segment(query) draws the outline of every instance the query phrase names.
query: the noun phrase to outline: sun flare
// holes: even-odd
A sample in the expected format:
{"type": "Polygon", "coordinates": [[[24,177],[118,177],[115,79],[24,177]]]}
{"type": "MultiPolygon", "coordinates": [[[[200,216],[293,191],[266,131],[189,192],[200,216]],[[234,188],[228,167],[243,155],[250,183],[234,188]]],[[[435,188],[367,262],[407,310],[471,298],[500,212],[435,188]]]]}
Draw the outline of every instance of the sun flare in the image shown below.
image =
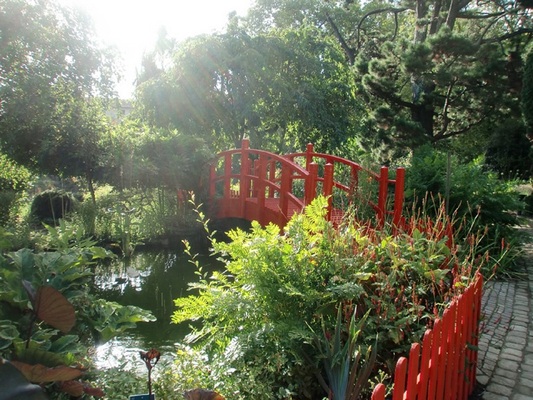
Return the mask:
{"type": "Polygon", "coordinates": [[[154,46],[158,33],[163,26],[171,37],[180,40],[203,33],[212,33],[224,30],[229,14],[234,11],[239,15],[245,15],[254,0],[206,0],[201,2],[177,0],[138,0],[134,1],[112,0],[59,0],[63,5],[81,8],[90,16],[94,23],[97,35],[104,44],[115,47],[123,61],[124,69],[124,87],[119,88],[120,94],[131,93],[136,68],[140,65],[143,53],[149,50],[154,46]]]}

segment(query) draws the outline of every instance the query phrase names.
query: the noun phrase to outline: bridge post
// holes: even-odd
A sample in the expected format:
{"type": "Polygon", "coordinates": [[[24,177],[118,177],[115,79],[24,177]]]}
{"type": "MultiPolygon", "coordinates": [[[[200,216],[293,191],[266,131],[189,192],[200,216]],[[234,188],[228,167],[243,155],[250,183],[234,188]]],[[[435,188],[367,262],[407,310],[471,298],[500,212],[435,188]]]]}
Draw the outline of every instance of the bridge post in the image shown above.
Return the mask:
{"type": "Polygon", "coordinates": [[[309,175],[307,179],[305,184],[304,203],[307,207],[316,197],[316,186],[318,175],[318,164],[312,161],[308,166],[309,175]]]}
{"type": "Polygon", "coordinates": [[[280,202],[280,209],[282,214],[286,221],[288,220],[288,197],[287,193],[291,193],[291,178],[290,174],[291,172],[284,162],[281,168],[282,168],[281,175],[281,179],[280,202]]]}
{"type": "Polygon", "coordinates": [[[334,166],[332,163],[327,163],[324,168],[324,173],[323,192],[324,196],[328,198],[328,207],[327,216],[328,220],[331,220],[333,207],[333,188],[334,166]]]}
{"type": "Polygon", "coordinates": [[[241,149],[241,160],[240,181],[239,185],[240,189],[240,204],[241,210],[245,211],[246,198],[249,197],[250,183],[248,176],[250,172],[250,162],[248,154],[249,144],[249,139],[243,139],[241,149]]]}
{"type": "Polygon", "coordinates": [[[359,181],[358,170],[357,166],[353,165],[351,167],[351,178],[348,195],[349,201],[352,202],[355,194],[358,191],[359,187],[359,181]]]}
{"type": "Polygon", "coordinates": [[[388,187],[389,182],[388,177],[388,167],[382,166],[380,172],[379,184],[378,201],[378,211],[377,209],[378,223],[379,227],[383,227],[385,221],[386,201],[387,201],[388,187]]]}
{"type": "Polygon", "coordinates": [[[209,186],[209,197],[210,199],[214,199],[216,194],[216,186],[215,182],[216,172],[215,165],[211,164],[209,168],[210,173],[209,186]]]}
{"type": "Polygon", "coordinates": [[[313,162],[314,145],[312,143],[308,143],[306,147],[306,168],[309,172],[310,169],[310,166],[313,162]]]}
{"type": "Polygon", "coordinates": [[[231,188],[231,184],[232,164],[232,159],[230,155],[226,155],[224,159],[224,186],[223,197],[226,199],[230,199],[234,196],[233,195],[231,188]]]}
{"type": "Polygon", "coordinates": [[[395,227],[399,227],[401,221],[403,210],[404,195],[405,175],[405,168],[401,167],[397,169],[395,183],[394,211],[393,218],[393,223],[395,227]]]}
{"type": "Polygon", "coordinates": [[[257,179],[256,180],[257,187],[253,189],[255,189],[258,200],[259,216],[259,221],[262,225],[266,225],[267,221],[265,215],[266,210],[265,205],[265,195],[266,187],[265,182],[267,165],[266,164],[266,160],[264,156],[260,155],[259,159],[256,162],[257,179]]]}

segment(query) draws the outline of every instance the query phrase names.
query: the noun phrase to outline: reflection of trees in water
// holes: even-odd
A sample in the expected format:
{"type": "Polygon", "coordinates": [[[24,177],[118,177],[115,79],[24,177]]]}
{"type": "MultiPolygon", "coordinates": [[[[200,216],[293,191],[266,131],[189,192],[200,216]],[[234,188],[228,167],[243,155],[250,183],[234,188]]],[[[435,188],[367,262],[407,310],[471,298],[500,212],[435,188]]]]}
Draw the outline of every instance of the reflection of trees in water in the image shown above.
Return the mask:
{"type": "MultiPolygon", "coordinates": [[[[107,300],[115,301],[123,305],[134,305],[149,310],[160,320],[170,321],[170,316],[173,311],[173,302],[175,298],[188,295],[188,283],[198,279],[195,273],[195,268],[189,261],[187,256],[166,250],[157,252],[151,251],[139,251],[129,258],[125,259],[118,259],[107,265],[100,265],[95,270],[95,282],[99,296],[107,300]]],[[[206,256],[201,258],[201,264],[205,269],[214,268],[217,262],[213,259],[206,256]]]]}
{"type": "MultiPolygon", "coordinates": [[[[180,253],[169,251],[144,251],[140,250],[128,259],[117,259],[110,263],[95,266],[95,282],[98,295],[106,300],[113,301],[123,305],[134,305],[150,311],[158,320],[147,323],[138,323],[135,329],[127,331],[125,336],[116,338],[98,351],[97,363],[109,365],[117,364],[121,356],[137,355],[137,350],[155,347],[169,354],[173,353],[173,345],[184,338],[189,331],[189,324],[174,325],[169,321],[174,308],[173,299],[191,294],[188,290],[188,283],[198,280],[194,265],[190,263],[188,257],[180,253]]],[[[211,269],[219,268],[220,263],[207,256],[202,256],[199,261],[205,272],[211,269]]]]}

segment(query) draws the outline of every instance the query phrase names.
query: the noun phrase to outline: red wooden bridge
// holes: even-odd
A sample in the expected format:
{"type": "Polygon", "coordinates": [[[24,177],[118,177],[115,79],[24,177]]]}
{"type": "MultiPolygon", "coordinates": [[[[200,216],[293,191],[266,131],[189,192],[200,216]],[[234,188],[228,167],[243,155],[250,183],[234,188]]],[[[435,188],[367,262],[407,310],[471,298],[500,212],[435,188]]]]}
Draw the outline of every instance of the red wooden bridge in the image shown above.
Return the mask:
{"type": "Polygon", "coordinates": [[[396,225],[401,224],[404,195],[405,169],[397,168],[394,180],[389,177],[389,168],[382,167],[379,174],[373,173],[355,162],[338,157],[314,152],[313,144],[309,144],[305,152],[285,155],[279,155],[262,150],[250,149],[248,140],[243,140],[241,148],[221,152],[211,166],[209,186],[209,194],[212,210],[217,218],[242,218],[250,221],[256,220],[263,225],[274,223],[281,227],[285,225],[294,213],[299,212],[321,193],[328,198],[328,219],[337,224],[348,209],[355,209],[358,215],[365,210],[375,213],[379,225],[389,221],[396,225]]]}

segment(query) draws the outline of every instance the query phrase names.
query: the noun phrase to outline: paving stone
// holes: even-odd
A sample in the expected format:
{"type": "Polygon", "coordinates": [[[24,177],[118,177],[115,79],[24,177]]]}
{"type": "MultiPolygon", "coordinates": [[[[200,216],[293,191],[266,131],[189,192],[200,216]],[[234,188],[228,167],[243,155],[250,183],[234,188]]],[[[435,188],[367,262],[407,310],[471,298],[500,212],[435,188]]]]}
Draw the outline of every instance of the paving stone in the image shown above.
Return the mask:
{"type": "Polygon", "coordinates": [[[518,370],[519,367],[519,363],[516,361],[507,360],[503,359],[500,359],[497,364],[497,366],[506,370],[515,371],[513,370],[518,370]]]}
{"type": "Polygon", "coordinates": [[[483,395],[483,400],[509,400],[509,397],[507,396],[502,396],[502,395],[490,392],[485,392],[483,395]]]}
{"type": "MultiPolygon", "coordinates": [[[[533,244],[529,243],[523,247],[525,275],[522,281],[492,281],[484,283],[480,327],[481,334],[478,344],[477,380],[482,385],[486,385],[482,400],[533,400],[533,248],[533,244]]],[[[519,228],[526,234],[533,235],[533,229],[528,226],[519,228]]]]}
{"type": "MultiPolygon", "coordinates": [[[[521,344],[515,343],[505,343],[505,344],[502,350],[504,351],[508,351],[505,349],[510,349],[522,351],[524,348],[525,347],[521,344]]],[[[533,349],[533,344],[531,348],[533,349]]],[[[527,351],[527,346],[526,348],[526,353],[527,351]]]]}
{"type": "Polygon", "coordinates": [[[529,396],[521,394],[513,394],[511,398],[511,400],[531,400],[531,396],[529,396]]]}
{"type": "Polygon", "coordinates": [[[491,392],[500,395],[508,397],[511,396],[513,388],[504,386],[494,383],[489,383],[487,386],[487,392],[491,392]]]}
{"type": "Polygon", "coordinates": [[[500,354],[500,359],[515,361],[519,363],[522,361],[522,357],[521,355],[519,356],[513,354],[507,353],[509,352],[502,351],[501,356],[500,354]]]}
{"type": "Polygon", "coordinates": [[[516,384],[516,380],[514,379],[507,378],[497,374],[496,374],[492,377],[491,382],[494,384],[505,386],[511,388],[513,388],[516,384]]]}
{"type": "Polygon", "coordinates": [[[519,384],[523,386],[527,387],[531,389],[533,389],[533,381],[529,378],[525,378],[523,375],[519,380],[519,384]]]}

